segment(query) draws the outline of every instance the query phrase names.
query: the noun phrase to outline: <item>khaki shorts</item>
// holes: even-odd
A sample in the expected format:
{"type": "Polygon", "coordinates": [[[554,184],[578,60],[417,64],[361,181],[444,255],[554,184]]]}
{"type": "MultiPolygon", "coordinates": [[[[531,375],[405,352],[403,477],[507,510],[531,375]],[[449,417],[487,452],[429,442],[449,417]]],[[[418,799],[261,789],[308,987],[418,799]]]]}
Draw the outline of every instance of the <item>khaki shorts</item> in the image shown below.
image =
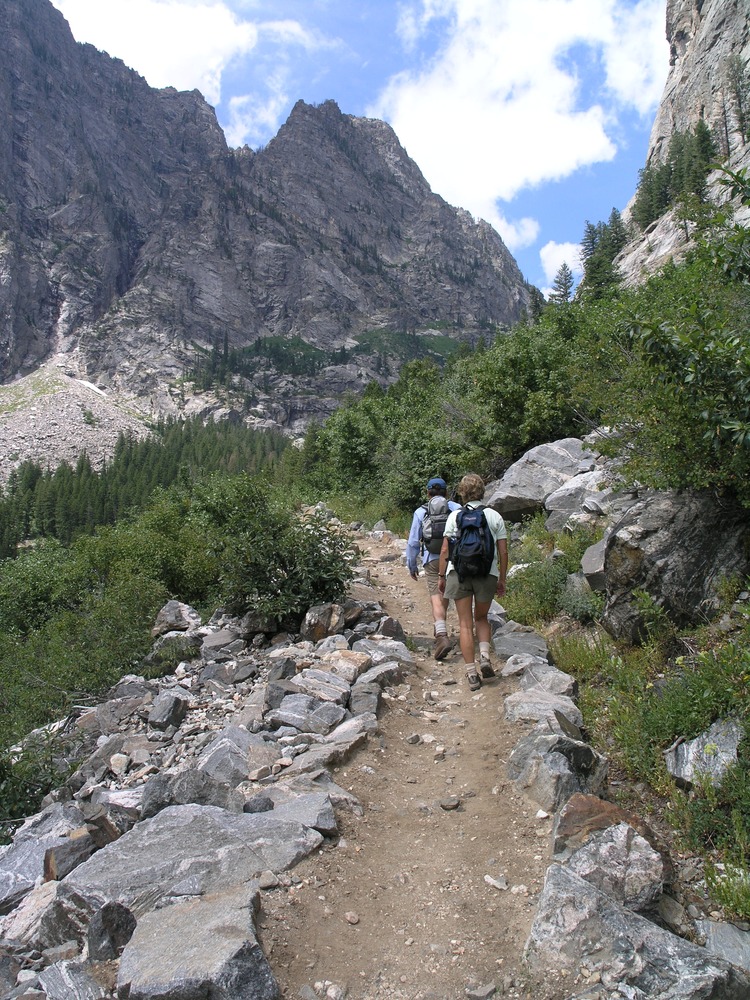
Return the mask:
{"type": "Polygon", "coordinates": [[[424,565],[425,578],[430,597],[437,596],[441,596],[438,589],[439,575],[439,559],[434,559],[424,565]]]}
{"type": "Polygon", "coordinates": [[[491,603],[496,595],[499,576],[466,578],[463,582],[459,581],[458,574],[452,569],[447,576],[444,596],[455,601],[467,597],[474,596],[479,603],[491,603]]]}

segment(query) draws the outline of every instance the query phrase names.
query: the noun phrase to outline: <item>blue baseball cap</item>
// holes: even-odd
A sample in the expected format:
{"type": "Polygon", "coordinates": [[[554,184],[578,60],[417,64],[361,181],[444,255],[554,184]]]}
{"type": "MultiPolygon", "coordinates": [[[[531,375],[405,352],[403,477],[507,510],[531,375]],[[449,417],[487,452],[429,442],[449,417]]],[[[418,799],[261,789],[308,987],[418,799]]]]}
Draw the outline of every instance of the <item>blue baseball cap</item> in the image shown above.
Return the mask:
{"type": "Polygon", "coordinates": [[[439,477],[436,477],[429,480],[427,484],[427,489],[437,488],[445,490],[447,488],[445,480],[439,477]]]}

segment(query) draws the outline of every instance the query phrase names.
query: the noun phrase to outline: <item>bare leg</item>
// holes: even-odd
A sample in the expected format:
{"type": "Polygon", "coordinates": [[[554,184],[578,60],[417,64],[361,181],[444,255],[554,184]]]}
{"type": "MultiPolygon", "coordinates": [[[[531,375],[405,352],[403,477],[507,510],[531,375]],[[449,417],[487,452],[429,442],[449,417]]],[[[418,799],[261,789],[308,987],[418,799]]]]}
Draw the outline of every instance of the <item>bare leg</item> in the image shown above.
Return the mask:
{"type": "Polygon", "coordinates": [[[455,600],[455,607],[459,621],[460,641],[461,651],[465,664],[472,664],[475,658],[474,643],[474,622],[472,610],[473,595],[455,600]]]}
{"type": "Polygon", "coordinates": [[[476,602],[474,608],[474,620],[476,631],[477,642],[491,642],[491,628],[487,616],[490,607],[492,602],[484,603],[476,602]]]}

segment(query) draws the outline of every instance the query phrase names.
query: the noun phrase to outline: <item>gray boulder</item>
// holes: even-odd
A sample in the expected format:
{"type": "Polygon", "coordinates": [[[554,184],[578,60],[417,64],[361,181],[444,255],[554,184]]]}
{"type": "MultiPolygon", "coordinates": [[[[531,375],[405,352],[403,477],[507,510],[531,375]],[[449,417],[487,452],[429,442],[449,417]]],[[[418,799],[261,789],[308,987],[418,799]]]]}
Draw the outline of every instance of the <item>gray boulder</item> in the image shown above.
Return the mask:
{"type": "Polygon", "coordinates": [[[186,691],[171,690],[162,692],[154,701],[148,716],[148,723],[151,727],[161,730],[165,730],[171,726],[177,728],[184,719],[189,707],[189,699],[186,691]]]}
{"type": "Polygon", "coordinates": [[[185,631],[200,627],[201,621],[199,613],[189,605],[175,600],[170,600],[158,612],[152,632],[152,636],[156,637],[172,631],[185,631]]]}
{"type": "Polygon", "coordinates": [[[166,807],[191,803],[216,806],[232,812],[243,812],[244,798],[241,793],[229,785],[214,778],[207,771],[194,768],[175,774],[164,773],[153,776],[145,785],[141,802],[141,819],[148,819],[166,807]]]}
{"type": "Polygon", "coordinates": [[[548,869],[536,916],[523,954],[533,972],[542,974],[550,968],[576,975],[582,965],[599,978],[605,988],[612,991],[622,984],[633,991],[624,995],[644,1000],[707,1000],[711,997],[727,1000],[746,1000],[750,993],[750,977],[730,964],[707,953],[705,949],[679,938],[620,905],[565,867],[554,864],[548,869]]]}
{"type": "Polygon", "coordinates": [[[610,476],[602,469],[595,470],[575,475],[545,498],[544,507],[548,514],[545,524],[548,531],[555,532],[562,530],[571,516],[582,511],[587,501],[592,499],[597,501],[597,507],[601,510],[605,494],[601,491],[606,489],[610,476]]]}
{"type": "Polygon", "coordinates": [[[352,649],[356,652],[365,653],[370,656],[374,667],[389,661],[396,661],[402,664],[413,664],[414,658],[404,643],[393,639],[384,638],[380,639],[360,639],[353,644],[352,649]]]}
{"type": "Polygon", "coordinates": [[[622,822],[592,835],[586,844],[573,853],[567,863],[568,869],[578,875],[627,908],[639,912],[650,910],[655,906],[662,894],[665,876],[665,866],[660,854],[627,823],[622,822]]]}
{"type": "Polygon", "coordinates": [[[323,836],[334,836],[338,831],[335,814],[329,797],[324,790],[311,789],[305,792],[298,792],[284,785],[278,784],[268,788],[266,795],[272,801],[274,816],[278,819],[290,820],[319,831],[323,836]]]}
{"type": "Polygon", "coordinates": [[[228,660],[238,656],[245,648],[245,643],[239,632],[233,629],[226,628],[209,633],[204,639],[201,645],[200,652],[201,656],[205,662],[228,660]]]}
{"type": "Polygon", "coordinates": [[[93,961],[109,961],[118,958],[125,946],[132,936],[136,926],[136,918],[128,908],[117,902],[107,902],[92,916],[87,932],[88,958],[93,961]]]}
{"type": "Polygon", "coordinates": [[[602,621],[605,627],[614,637],[637,643],[646,635],[646,622],[632,598],[635,590],[645,591],[680,625],[695,625],[716,613],[720,606],[721,582],[730,577],[746,577],[750,572],[750,521],[746,512],[718,501],[714,493],[652,492],[629,508],[608,537],[605,556],[606,600],[602,621]]]}
{"type": "Polygon", "coordinates": [[[594,471],[597,454],[586,447],[580,439],[566,438],[532,448],[507,470],[501,480],[488,484],[483,502],[495,509],[507,520],[517,521],[542,509],[547,498],[576,475],[594,471]]]}
{"type": "Polygon", "coordinates": [[[741,929],[733,924],[711,920],[697,920],[696,928],[701,938],[705,940],[706,951],[713,955],[717,956],[750,973],[750,932],[741,929]]]}
{"type": "Polygon", "coordinates": [[[327,603],[311,607],[307,612],[301,627],[302,638],[313,642],[317,642],[332,634],[337,634],[343,631],[345,623],[344,609],[341,605],[333,603],[327,603]]]}
{"type": "Polygon", "coordinates": [[[111,996],[110,992],[97,982],[92,974],[92,970],[83,963],[76,961],[62,961],[48,967],[39,973],[38,980],[47,1000],[98,1000],[111,996]]]}
{"type": "Polygon", "coordinates": [[[346,679],[328,671],[311,668],[305,668],[292,679],[291,683],[302,692],[322,701],[333,702],[345,707],[349,700],[351,688],[349,683],[346,679]]]}
{"type": "Polygon", "coordinates": [[[280,994],[271,970],[255,936],[253,915],[258,906],[258,890],[251,885],[164,908],[141,917],[120,961],[117,984],[118,995],[133,1000],[206,1000],[277,1000],[280,994]]]}
{"type": "Polygon", "coordinates": [[[744,728],[739,721],[731,719],[717,721],[704,733],[692,740],[678,744],[664,752],[667,769],[679,786],[689,790],[699,777],[706,779],[715,787],[719,786],[727,769],[737,763],[737,752],[739,744],[744,735],[744,728]]]}
{"type": "Polygon", "coordinates": [[[52,804],[41,813],[27,819],[16,834],[13,843],[0,857],[0,915],[10,912],[34,886],[35,882],[43,876],[46,850],[66,844],[68,834],[84,825],[83,813],[75,804],[52,804]]]}
{"type": "Polygon", "coordinates": [[[512,621],[508,621],[497,629],[492,635],[492,644],[497,657],[501,660],[507,660],[514,656],[521,655],[526,655],[545,660],[549,660],[549,650],[546,642],[541,635],[529,626],[524,626],[512,621]]]}
{"type": "Polygon", "coordinates": [[[608,534],[602,539],[588,547],[581,558],[581,570],[592,591],[599,593],[604,592],[606,588],[605,555],[608,534]]]}
{"type": "Polygon", "coordinates": [[[239,783],[247,779],[250,771],[272,764],[281,756],[280,750],[271,742],[266,741],[259,735],[250,733],[240,726],[230,726],[225,729],[205,748],[198,761],[198,768],[217,781],[236,787],[239,783]]]}
{"type": "Polygon", "coordinates": [[[560,714],[575,726],[580,728],[583,724],[582,714],[571,698],[552,694],[536,687],[525,691],[518,691],[505,698],[504,705],[505,718],[510,722],[527,721],[533,721],[538,722],[556,719],[556,713],[560,714]]]}
{"type": "Polygon", "coordinates": [[[272,813],[252,814],[233,814],[214,806],[188,805],[168,807],[149,820],[143,821],[115,842],[104,848],[70,874],[62,884],[84,896],[94,895],[102,901],[118,901],[138,914],[184,894],[195,895],[225,890],[251,880],[267,869],[277,872],[290,868],[320,845],[322,838],[320,834],[297,823],[278,819],[272,813]]]}
{"type": "Polygon", "coordinates": [[[323,702],[309,694],[288,694],[281,701],[279,707],[268,712],[265,717],[265,722],[273,729],[283,726],[291,726],[301,732],[326,735],[346,717],[346,709],[332,701],[323,702]]]}
{"type": "Polygon", "coordinates": [[[544,661],[532,661],[526,668],[520,678],[520,690],[528,690],[534,688],[539,688],[552,694],[575,698],[578,692],[578,685],[576,679],[544,661]]]}
{"type": "Polygon", "coordinates": [[[602,794],[606,788],[608,773],[608,760],[586,744],[572,739],[562,734],[549,731],[547,723],[538,726],[519,741],[509,757],[508,774],[524,791],[535,802],[545,811],[556,812],[576,793],[602,794]]]}

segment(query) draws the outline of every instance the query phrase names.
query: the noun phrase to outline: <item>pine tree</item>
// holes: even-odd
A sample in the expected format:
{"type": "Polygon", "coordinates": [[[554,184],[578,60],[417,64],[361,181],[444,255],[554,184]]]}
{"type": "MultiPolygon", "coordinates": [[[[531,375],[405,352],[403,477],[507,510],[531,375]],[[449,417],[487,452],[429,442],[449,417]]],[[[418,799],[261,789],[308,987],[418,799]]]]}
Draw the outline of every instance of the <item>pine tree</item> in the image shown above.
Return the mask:
{"type": "Polygon", "coordinates": [[[574,283],[573,273],[565,261],[560,266],[555,276],[549,297],[549,301],[561,304],[569,301],[571,296],[574,283]]]}

